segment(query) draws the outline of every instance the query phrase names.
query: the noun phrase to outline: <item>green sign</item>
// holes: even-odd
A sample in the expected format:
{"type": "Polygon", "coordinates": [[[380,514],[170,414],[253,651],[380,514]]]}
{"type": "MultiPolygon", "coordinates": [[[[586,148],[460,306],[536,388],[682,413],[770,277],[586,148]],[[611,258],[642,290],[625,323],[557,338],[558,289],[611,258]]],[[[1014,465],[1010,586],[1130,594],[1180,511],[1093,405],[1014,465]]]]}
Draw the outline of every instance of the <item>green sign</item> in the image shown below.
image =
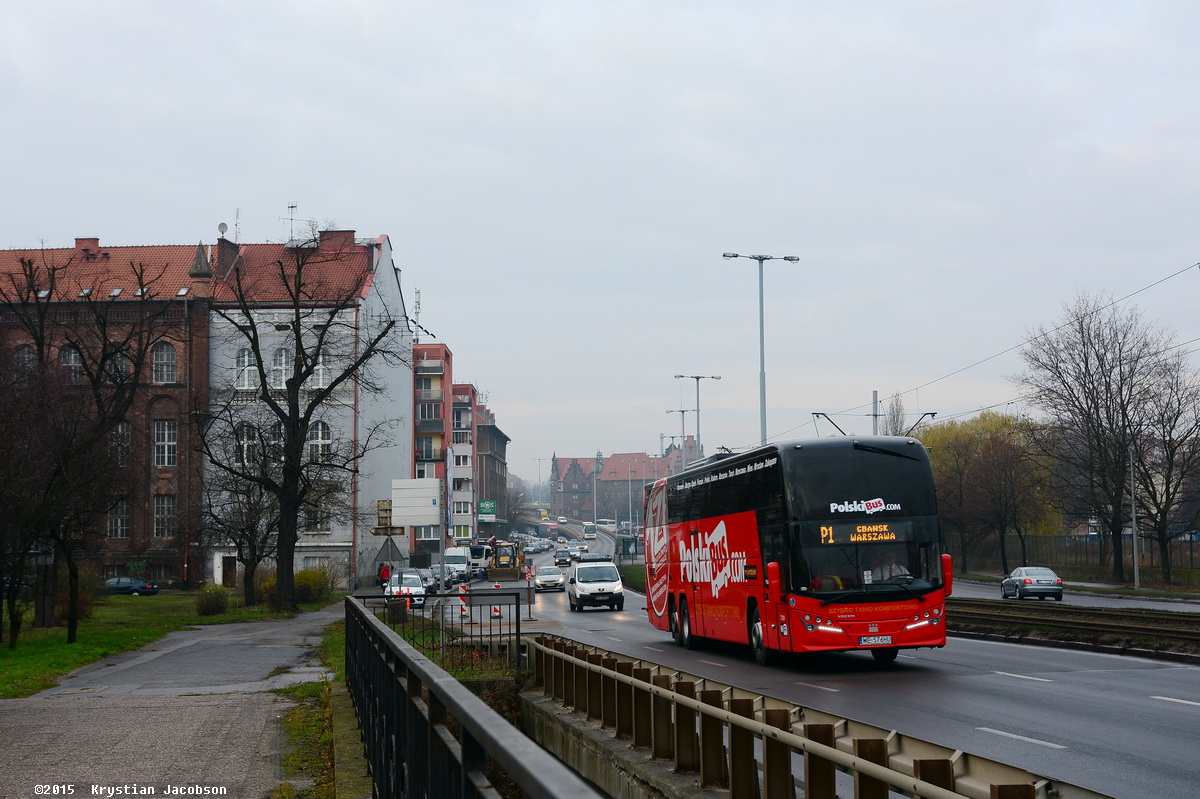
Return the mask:
{"type": "Polygon", "coordinates": [[[480,500],[478,504],[478,510],[480,514],[488,514],[495,515],[497,508],[497,504],[495,500],[480,500]]]}

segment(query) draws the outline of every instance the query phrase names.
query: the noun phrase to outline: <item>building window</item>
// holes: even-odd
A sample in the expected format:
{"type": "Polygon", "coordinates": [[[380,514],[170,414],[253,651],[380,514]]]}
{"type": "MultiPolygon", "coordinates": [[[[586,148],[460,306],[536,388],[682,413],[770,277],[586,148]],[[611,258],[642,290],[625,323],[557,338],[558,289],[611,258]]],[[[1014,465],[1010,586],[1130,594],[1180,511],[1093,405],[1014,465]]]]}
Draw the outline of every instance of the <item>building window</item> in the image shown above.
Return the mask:
{"type": "Polygon", "coordinates": [[[175,349],[170,343],[160,342],[153,348],[153,382],[160,384],[175,383],[177,378],[176,357],[175,349]]]}
{"type": "Polygon", "coordinates": [[[455,455],[454,460],[454,467],[470,467],[471,463],[471,456],[467,455],[455,455]]]}
{"type": "Polygon", "coordinates": [[[453,504],[453,513],[462,515],[469,514],[472,512],[471,502],[467,501],[455,501],[453,504]]]}
{"type": "Polygon", "coordinates": [[[257,438],[257,430],[251,423],[243,422],[236,426],[234,431],[235,445],[234,459],[236,464],[240,466],[247,466],[254,462],[255,445],[257,438]]]}
{"type": "Polygon", "coordinates": [[[33,348],[30,344],[18,346],[14,352],[13,360],[18,372],[23,375],[28,375],[33,373],[35,369],[37,358],[33,348]]]}
{"type": "Polygon", "coordinates": [[[471,444],[471,436],[469,431],[453,431],[453,444],[471,444]]]}
{"type": "Polygon", "coordinates": [[[129,504],[127,500],[121,499],[116,502],[110,510],[108,514],[108,532],[107,534],[109,538],[129,538],[129,504]]]}
{"type": "Polygon", "coordinates": [[[330,426],[322,421],[316,421],[310,427],[308,439],[310,461],[328,461],[332,454],[332,438],[330,426]]]}
{"type": "Polygon", "coordinates": [[[77,385],[83,383],[83,365],[82,356],[79,350],[72,346],[66,346],[60,352],[60,361],[64,371],[65,379],[68,384],[77,385]]]}
{"type": "Polygon", "coordinates": [[[472,536],[471,525],[454,525],[454,539],[470,539],[472,536]]]}
{"type": "Polygon", "coordinates": [[[305,508],[305,529],[308,531],[330,531],[330,513],[322,507],[320,503],[307,505],[305,508]]]}
{"type": "Polygon", "coordinates": [[[178,423],[174,420],[154,420],[154,466],[177,466],[177,431],[178,423]]]}
{"type": "Polygon", "coordinates": [[[121,421],[115,425],[110,435],[110,455],[115,466],[127,466],[129,462],[131,439],[131,423],[127,421],[121,421]]]}
{"type": "Polygon", "coordinates": [[[416,436],[415,443],[416,454],[418,458],[422,458],[426,460],[431,460],[434,456],[433,437],[429,436],[416,436]]]}
{"type": "Polygon", "coordinates": [[[432,420],[441,419],[442,406],[441,403],[419,403],[417,407],[418,417],[419,420],[432,420]]]}
{"type": "Polygon", "coordinates": [[[236,376],[235,387],[240,390],[253,390],[256,386],[253,352],[248,348],[243,348],[238,351],[236,358],[237,375],[236,376]]]}
{"type": "Polygon", "coordinates": [[[288,358],[289,354],[287,349],[283,348],[275,349],[272,361],[271,380],[271,387],[277,389],[282,389],[286,388],[288,358]]]}
{"type": "Polygon", "coordinates": [[[471,481],[467,478],[453,478],[452,490],[457,491],[463,491],[470,490],[471,481]]]}
{"type": "Polygon", "coordinates": [[[129,378],[131,370],[130,360],[127,354],[123,350],[113,354],[109,360],[107,366],[107,373],[110,381],[116,384],[121,384],[127,382],[129,378]]]}
{"type": "Polygon", "coordinates": [[[324,352],[318,352],[316,358],[312,378],[312,384],[314,388],[321,389],[329,386],[331,379],[331,371],[328,364],[328,360],[324,352]]]}
{"type": "Polygon", "coordinates": [[[176,535],[177,527],[177,497],[173,494],[154,495],[154,537],[172,537],[176,535]]]}
{"type": "Polygon", "coordinates": [[[415,470],[414,477],[419,479],[424,478],[432,478],[436,477],[436,465],[432,462],[417,462],[415,470]]]}
{"type": "Polygon", "coordinates": [[[412,527],[415,540],[422,541],[433,541],[439,539],[441,529],[439,525],[424,525],[422,526],[416,526],[412,527]]]}

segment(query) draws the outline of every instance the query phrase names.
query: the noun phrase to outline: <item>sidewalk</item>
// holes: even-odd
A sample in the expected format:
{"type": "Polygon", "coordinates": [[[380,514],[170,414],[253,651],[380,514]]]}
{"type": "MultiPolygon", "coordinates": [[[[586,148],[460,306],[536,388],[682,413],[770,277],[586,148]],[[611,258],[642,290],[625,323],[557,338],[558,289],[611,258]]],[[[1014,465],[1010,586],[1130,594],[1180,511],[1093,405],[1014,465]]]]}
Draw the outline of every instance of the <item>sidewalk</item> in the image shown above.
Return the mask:
{"type": "Polygon", "coordinates": [[[214,626],[173,633],[142,649],[108,658],[72,673],[57,686],[32,697],[0,703],[0,799],[25,799],[40,795],[101,796],[136,795],[221,795],[243,799],[258,799],[270,793],[281,781],[282,735],[280,721],[292,704],[270,690],[327,676],[313,649],[326,625],[342,617],[341,604],[286,620],[214,626]]]}

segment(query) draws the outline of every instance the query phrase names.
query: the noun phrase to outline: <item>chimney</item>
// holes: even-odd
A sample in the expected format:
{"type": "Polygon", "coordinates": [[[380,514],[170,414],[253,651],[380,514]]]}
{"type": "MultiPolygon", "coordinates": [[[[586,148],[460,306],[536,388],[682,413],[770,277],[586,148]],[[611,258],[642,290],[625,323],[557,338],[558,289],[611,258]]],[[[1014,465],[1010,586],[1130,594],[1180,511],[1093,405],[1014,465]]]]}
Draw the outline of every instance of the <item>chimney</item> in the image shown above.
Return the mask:
{"type": "Polygon", "coordinates": [[[81,238],[77,237],[75,240],[75,248],[77,252],[81,254],[86,253],[90,253],[94,257],[99,251],[99,238],[81,238]]]}

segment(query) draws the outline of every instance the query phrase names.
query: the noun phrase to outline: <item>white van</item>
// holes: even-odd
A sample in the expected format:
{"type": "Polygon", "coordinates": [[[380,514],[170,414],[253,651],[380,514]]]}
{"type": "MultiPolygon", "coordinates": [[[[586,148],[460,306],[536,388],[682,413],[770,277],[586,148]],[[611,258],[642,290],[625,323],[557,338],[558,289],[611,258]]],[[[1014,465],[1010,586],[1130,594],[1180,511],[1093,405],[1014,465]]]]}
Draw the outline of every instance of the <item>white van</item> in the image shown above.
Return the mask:
{"type": "Polygon", "coordinates": [[[465,578],[469,577],[471,573],[470,556],[470,551],[468,547],[454,547],[450,548],[446,548],[443,555],[444,562],[448,568],[457,571],[465,578]]]}
{"type": "Polygon", "coordinates": [[[580,562],[574,568],[568,580],[567,594],[570,610],[579,611],[590,605],[598,606],[606,605],[613,610],[622,610],[624,603],[623,586],[617,567],[610,562],[580,562]]]}

